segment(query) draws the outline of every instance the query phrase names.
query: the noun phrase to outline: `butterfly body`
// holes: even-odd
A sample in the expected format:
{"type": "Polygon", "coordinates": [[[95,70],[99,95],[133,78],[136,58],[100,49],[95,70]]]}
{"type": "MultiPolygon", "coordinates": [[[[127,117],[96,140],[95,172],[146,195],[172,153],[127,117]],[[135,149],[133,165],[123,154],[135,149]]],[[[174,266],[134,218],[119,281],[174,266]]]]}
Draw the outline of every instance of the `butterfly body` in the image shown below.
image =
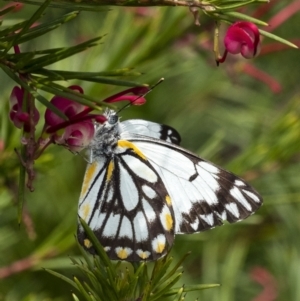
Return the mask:
{"type": "MultiPolygon", "coordinates": [[[[90,145],[90,163],[87,168],[79,202],[79,216],[85,220],[97,237],[111,259],[132,261],[155,260],[166,254],[167,250],[173,243],[175,234],[200,232],[222,224],[222,220],[233,222],[246,218],[261,206],[262,200],[255,190],[238,177],[202,159],[179,146],[180,137],[176,130],[170,127],[143,120],[131,120],[120,122],[114,112],[110,111],[107,115],[107,121],[97,129],[95,136],[90,145]]],[[[78,227],[78,241],[91,252],[95,252],[81,226],[78,227]]]]}

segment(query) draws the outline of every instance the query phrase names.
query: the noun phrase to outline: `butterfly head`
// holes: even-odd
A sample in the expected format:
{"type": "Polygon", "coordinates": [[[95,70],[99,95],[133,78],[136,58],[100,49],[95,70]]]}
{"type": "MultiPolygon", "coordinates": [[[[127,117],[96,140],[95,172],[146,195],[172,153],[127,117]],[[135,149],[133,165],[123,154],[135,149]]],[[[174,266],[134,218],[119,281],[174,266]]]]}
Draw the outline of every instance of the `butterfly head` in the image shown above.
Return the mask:
{"type": "Polygon", "coordinates": [[[119,118],[117,114],[115,113],[113,114],[112,114],[108,117],[107,122],[109,125],[113,126],[117,124],[119,120],[119,118]]]}
{"type": "Polygon", "coordinates": [[[106,118],[107,119],[105,123],[104,122],[104,126],[109,127],[107,128],[113,127],[118,123],[119,119],[119,117],[115,111],[110,109],[107,109],[104,113],[104,115],[106,118]]]}

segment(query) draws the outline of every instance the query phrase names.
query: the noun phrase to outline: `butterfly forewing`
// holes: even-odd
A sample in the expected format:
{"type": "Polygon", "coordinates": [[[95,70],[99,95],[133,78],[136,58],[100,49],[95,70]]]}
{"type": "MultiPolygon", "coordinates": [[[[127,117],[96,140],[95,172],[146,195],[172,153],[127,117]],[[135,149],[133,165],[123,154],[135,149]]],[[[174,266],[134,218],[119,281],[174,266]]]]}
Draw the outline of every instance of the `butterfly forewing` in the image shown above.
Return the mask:
{"type": "MultiPolygon", "coordinates": [[[[83,183],[79,206],[79,216],[85,220],[96,235],[111,259],[134,261],[149,260],[155,260],[166,254],[169,247],[173,244],[174,234],[199,232],[221,225],[225,221],[232,223],[244,219],[256,211],[262,205],[262,199],[254,189],[238,177],[178,146],[180,142],[180,136],[173,128],[142,120],[131,120],[120,123],[113,118],[99,128],[90,146],[92,162],[88,166],[83,183]]],[[[95,252],[82,227],[78,226],[78,241],[93,254],[95,252]]],[[[108,115],[114,117],[112,110],[108,115]]]]}
{"type": "Polygon", "coordinates": [[[141,136],[145,136],[166,141],[175,144],[180,145],[181,138],[178,132],[173,128],[169,126],[143,120],[137,119],[131,119],[133,120],[128,120],[120,123],[120,128],[121,136],[129,135],[130,137],[136,134],[141,136]]]}
{"type": "Polygon", "coordinates": [[[225,220],[231,223],[244,219],[257,210],[262,205],[262,200],[258,193],[250,186],[237,176],[218,167],[177,146],[160,141],[153,142],[140,138],[141,139],[132,141],[144,154],[160,176],[172,200],[172,205],[174,210],[176,223],[175,233],[189,233],[198,232],[209,229],[222,224],[225,220]]]}

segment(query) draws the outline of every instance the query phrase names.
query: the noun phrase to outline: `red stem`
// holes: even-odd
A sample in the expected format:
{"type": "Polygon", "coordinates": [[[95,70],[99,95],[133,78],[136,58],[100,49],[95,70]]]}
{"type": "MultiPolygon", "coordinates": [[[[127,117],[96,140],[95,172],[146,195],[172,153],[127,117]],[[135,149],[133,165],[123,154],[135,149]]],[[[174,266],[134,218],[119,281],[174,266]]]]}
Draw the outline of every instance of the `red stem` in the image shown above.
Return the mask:
{"type": "Polygon", "coordinates": [[[268,85],[271,90],[275,93],[279,93],[281,90],[282,89],[280,83],[277,81],[272,77],[266,73],[256,68],[252,65],[247,63],[245,63],[242,68],[244,72],[260,81],[264,82],[267,86],[268,85]]]}
{"type": "Polygon", "coordinates": [[[298,12],[300,9],[300,1],[298,0],[296,0],[289,5],[284,8],[276,15],[271,19],[270,19],[268,23],[269,23],[270,27],[268,28],[270,32],[283,23],[294,14],[298,12]]]}

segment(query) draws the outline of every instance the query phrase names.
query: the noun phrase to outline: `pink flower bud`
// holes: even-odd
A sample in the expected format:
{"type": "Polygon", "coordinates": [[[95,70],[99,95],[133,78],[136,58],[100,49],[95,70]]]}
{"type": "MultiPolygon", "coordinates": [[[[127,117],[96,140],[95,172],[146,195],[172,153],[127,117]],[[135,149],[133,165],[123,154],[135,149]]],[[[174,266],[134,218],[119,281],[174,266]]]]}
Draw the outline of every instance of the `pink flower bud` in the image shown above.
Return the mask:
{"type": "MultiPolygon", "coordinates": [[[[70,119],[76,115],[80,113],[86,109],[87,107],[83,105],[73,101],[60,96],[54,96],[50,102],[56,107],[70,119]]],[[[64,122],[64,120],[52,111],[48,109],[47,109],[45,113],[45,121],[48,126],[54,126],[63,122],[64,122]]],[[[83,93],[83,90],[78,86],[70,86],[69,89],[76,90],[81,93],[83,93]]]]}
{"type": "Polygon", "coordinates": [[[93,123],[89,120],[85,121],[70,125],[66,127],[62,136],[61,137],[55,136],[55,141],[57,144],[61,144],[66,146],[70,151],[78,152],[87,147],[94,136],[95,129],[93,123]]]}
{"type": "MultiPolygon", "coordinates": [[[[95,117],[87,114],[90,112],[90,108],[66,98],[58,96],[54,96],[50,102],[63,113],[68,117],[68,121],[64,120],[52,111],[48,109],[46,110],[45,114],[46,132],[50,134],[53,140],[56,144],[65,145],[70,151],[78,152],[87,147],[94,135],[95,130],[94,125],[90,117],[95,117]]],[[[69,89],[76,90],[81,93],[83,93],[82,87],[77,86],[70,86],[69,89]]]]}
{"type": "MultiPolygon", "coordinates": [[[[17,86],[15,86],[12,91],[10,98],[10,111],[9,115],[11,120],[17,128],[21,128],[23,127],[29,131],[30,121],[30,117],[29,110],[26,112],[24,112],[22,107],[23,105],[24,94],[24,90],[17,86]]],[[[33,125],[37,124],[40,116],[38,110],[34,107],[33,114],[33,125]]]]}
{"type": "Polygon", "coordinates": [[[11,11],[13,12],[17,12],[23,9],[24,8],[24,4],[22,3],[10,3],[1,8],[1,10],[7,9],[8,8],[13,7],[11,11]]]}
{"type": "Polygon", "coordinates": [[[222,58],[217,61],[220,63],[224,62],[228,53],[234,54],[238,54],[240,53],[243,57],[247,59],[252,58],[256,56],[258,52],[260,40],[260,36],[259,31],[256,25],[250,22],[241,21],[235,23],[228,28],[224,41],[225,48],[225,52],[222,58]]]}
{"type": "Polygon", "coordinates": [[[130,101],[132,105],[143,105],[146,101],[146,100],[142,95],[148,92],[150,88],[142,86],[138,86],[120,92],[105,99],[104,102],[109,103],[111,103],[123,101],[130,101]],[[130,93],[135,94],[133,95],[127,95],[130,93]]]}
{"type": "MultiPolygon", "coordinates": [[[[105,116],[101,115],[89,114],[92,110],[92,109],[71,100],[58,96],[54,96],[50,103],[60,110],[69,120],[64,120],[48,108],[45,113],[46,133],[51,136],[52,141],[58,144],[66,146],[69,150],[77,152],[88,146],[93,137],[94,137],[95,129],[92,119],[99,123],[102,123],[106,121],[105,116]]],[[[128,89],[112,96],[104,100],[104,102],[111,103],[127,100],[128,101],[135,105],[140,105],[145,103],[146,99],[142,96],[149,91],[148,87],[141,86],[128,89]],[[127,95],[130,93],[135,95],[127,95]]],[[[84,91],[78,86],[72,86],[68,89],[76,90],[81,93],[84,91]]]]}

